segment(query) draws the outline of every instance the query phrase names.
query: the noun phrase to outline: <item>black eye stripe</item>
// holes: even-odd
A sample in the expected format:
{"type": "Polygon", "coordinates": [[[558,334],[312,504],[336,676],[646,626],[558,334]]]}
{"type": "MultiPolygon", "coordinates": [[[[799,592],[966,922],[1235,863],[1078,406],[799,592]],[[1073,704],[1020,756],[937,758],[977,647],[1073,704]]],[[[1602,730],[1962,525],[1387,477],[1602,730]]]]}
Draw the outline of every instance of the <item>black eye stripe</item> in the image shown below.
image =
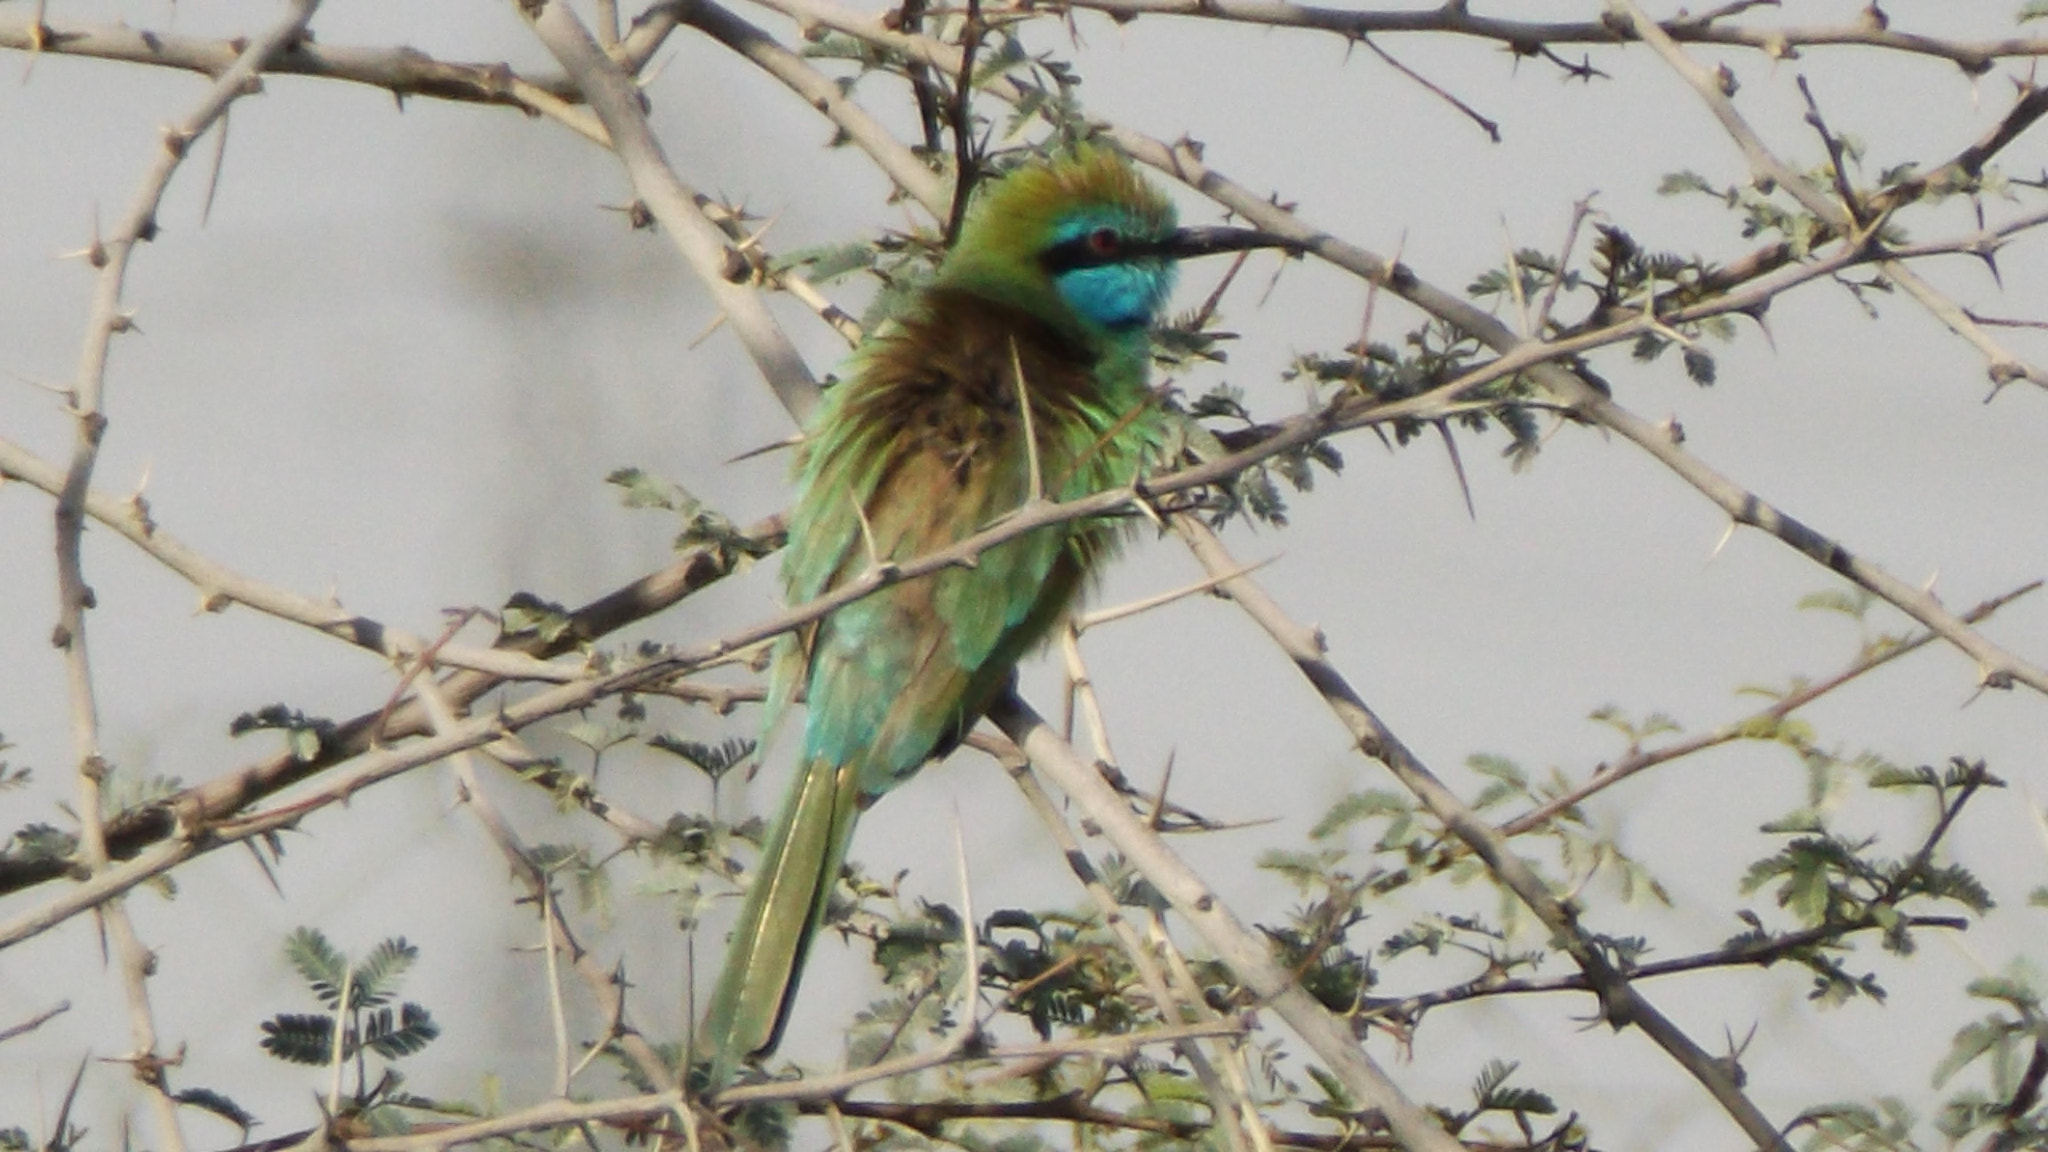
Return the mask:
{"type": "Polygon", "coordinates": [[[1047,272],[1053,275],[1084,268],[1132,262],[1145,257],[1159,254],[1164,248],[1159,243],[1123,236],[1108,228],[1099,228],[1051,246],[1040,253],[1039,260],[1047,272]]]}

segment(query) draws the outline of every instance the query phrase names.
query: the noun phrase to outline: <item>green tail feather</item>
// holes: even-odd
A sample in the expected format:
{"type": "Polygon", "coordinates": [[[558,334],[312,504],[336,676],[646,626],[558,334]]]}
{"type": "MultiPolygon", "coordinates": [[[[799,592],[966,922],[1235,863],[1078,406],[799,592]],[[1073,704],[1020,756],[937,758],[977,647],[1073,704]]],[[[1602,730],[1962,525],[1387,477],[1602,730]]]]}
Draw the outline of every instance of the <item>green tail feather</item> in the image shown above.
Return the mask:
{"type": "Polygon", "coordinates": [[[699,1049],[712,1060],[708,1088],[714,1091],[728,1084],[743,1061],[778,1044],[795,996],[807,950],[824,918],[832,889],[845,860],[859,811],[857,767],[812,761],[801,769],[763,851],[728,948],[723,969],[707,1015],[699,1049]]]}

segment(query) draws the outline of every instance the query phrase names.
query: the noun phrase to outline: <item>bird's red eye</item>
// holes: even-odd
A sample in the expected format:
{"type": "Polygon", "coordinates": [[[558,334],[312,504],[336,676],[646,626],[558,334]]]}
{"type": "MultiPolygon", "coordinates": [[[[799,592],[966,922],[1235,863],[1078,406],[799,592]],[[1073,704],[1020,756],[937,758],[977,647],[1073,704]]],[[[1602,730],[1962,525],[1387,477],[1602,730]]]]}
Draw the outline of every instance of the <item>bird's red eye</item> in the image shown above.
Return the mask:
{"type": "Polygon", "coordinates": [[[1114,229],[1102,226],[1087,234],[1087,246],[1092,253],[1105,256],[1114,254],[1120,246],[1120,237],[1114,229]]]}

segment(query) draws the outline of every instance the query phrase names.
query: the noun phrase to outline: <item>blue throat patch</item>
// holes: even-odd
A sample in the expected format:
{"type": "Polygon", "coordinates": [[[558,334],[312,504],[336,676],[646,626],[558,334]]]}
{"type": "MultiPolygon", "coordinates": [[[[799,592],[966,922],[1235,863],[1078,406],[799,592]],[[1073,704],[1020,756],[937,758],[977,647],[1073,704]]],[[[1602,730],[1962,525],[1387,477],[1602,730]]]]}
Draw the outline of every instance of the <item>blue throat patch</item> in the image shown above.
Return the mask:
{"type": "MultiPolygon", "coordinates": [[[[1125,331],[1150,325],[1171,293],[1176,273],[1172,262],[1151,256],[1070,269],[1055,276],[1055,287],[1068,306],[1085,319],[1111,331],[1125,331]]],[[[1070,214],[1053,230],[1052,243],[1057,244],[1073,240],[1099,228],[1110,228],[1129,238],[1152,239],[1136,229],[1136,222],[1126,213],[1105,205],[1070,214]]]]}

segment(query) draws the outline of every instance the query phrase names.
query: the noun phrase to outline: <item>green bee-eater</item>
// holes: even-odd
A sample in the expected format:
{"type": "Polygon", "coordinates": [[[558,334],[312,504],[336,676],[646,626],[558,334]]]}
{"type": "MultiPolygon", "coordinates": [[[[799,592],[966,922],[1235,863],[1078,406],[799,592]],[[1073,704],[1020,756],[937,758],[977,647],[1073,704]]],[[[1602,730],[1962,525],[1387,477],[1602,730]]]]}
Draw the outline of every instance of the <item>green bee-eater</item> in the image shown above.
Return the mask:
{"type": "MultiPolygon", "coordinates": [[[[1178,257],[1283,243],[1268,235],[1236,229],[1178,229],[1172,204],[1116,151],[1084,146],[995,180],[975,203],[933,281],[853,356],[844,382],[829,391],[800,450],[782,576],[791,605],[811,600],[881,563],[906,561],[952,545],[1039,496],[1064,501],[1132,482],[1166,441],[1169,423],[1149,388],[1150,329],[1170,295],[1178,257]]],[[[983,713],[1021,655],[1057,624],[1120,534],[1099,519],[1039,528],[980,554],[977,563],[897,584],[839,609],[785,642],[772,673],[771,716],[801,688],[808,703],[796,779],[768,839],[733,935],[698,1048],[713,1061],[709,1087],[723,1087],[742,1061],[773,1049],[786,1022],[808,946],[821,923],[860,811],[957,743],[983,713]]]]}

